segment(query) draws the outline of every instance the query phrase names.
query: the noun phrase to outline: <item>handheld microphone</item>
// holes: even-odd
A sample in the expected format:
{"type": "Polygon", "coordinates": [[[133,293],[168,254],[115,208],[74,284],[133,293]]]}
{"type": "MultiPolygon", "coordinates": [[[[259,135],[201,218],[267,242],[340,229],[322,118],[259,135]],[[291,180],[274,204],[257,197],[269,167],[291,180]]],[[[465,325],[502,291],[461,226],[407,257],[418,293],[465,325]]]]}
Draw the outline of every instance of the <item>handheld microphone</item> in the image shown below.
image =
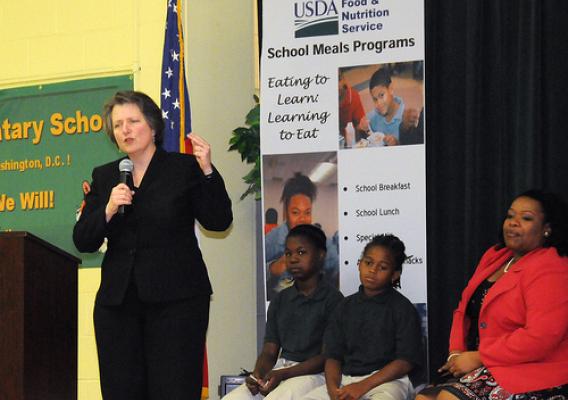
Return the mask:
{"type": "MultiPolygon", "coordinates": [[[[131,189],[132,175],[133,165],[132,161],[127,158],[122,160],[119,164],[120,177],[119,180],[120,183],[126,183],[131,189]]],[[[125,205],[120,205],[118,211],[118,215],[124,215],[125,211],[125,205]]]]}

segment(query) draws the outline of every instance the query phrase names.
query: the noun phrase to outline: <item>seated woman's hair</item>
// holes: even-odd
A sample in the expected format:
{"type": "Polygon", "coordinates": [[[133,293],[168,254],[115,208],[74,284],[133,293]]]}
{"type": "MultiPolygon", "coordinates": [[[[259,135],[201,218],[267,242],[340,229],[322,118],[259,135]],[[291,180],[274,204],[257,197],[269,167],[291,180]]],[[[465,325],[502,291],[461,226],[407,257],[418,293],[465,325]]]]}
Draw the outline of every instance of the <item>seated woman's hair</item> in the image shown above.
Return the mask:
{"type": "Polygon", "coordinates": [[[319,228],[313,225],[307,224],[302,224],[296,226],[289,231],[287,238],[294,237],[301,237],[306,239],[315,247],[320,250],[327,251],[326,243],[327,239],[325,233],[319,228]]]}
{"type": "MultiPolygon", "coordinates": [[[[395,266],[395,271],[402,271],[402,266],[407,257],[405,253],[405,246],[403,242],[396,236],[391,234],[381,234],[376,236],[369,242],[368,242],[363,251],[363,255],[372,247],[376,246],[385,248],[389,250],[394,259],[395,266]]],[[[396,280],[398,281],[393,282],[393,287],[396,287],[400,288],[400,279],[396,280]]]]}
{"type": "MultiPolygon", "coordinates": [[[[527,197],[540,203],[544,216],[544,224],[548,223],[550,227],[550,235],[544,238],[543,248],[554,247],[560,256],[568,256],[568,207],[566,203],[558,194],[537,189],[531,189],[520,194],[514,198],[527,197]]],[[[504,248],[505,244],[502,229],[500,229],[499,236],[499,246],[504,248]]]]}

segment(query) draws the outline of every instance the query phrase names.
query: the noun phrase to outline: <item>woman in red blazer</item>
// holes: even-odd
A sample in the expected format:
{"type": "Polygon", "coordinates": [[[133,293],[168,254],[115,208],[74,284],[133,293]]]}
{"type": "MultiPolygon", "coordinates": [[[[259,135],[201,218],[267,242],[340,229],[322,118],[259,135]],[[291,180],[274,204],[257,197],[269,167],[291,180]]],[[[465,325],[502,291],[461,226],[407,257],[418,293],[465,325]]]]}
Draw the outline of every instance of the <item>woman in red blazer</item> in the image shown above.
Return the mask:
{"type": "Polygon", "coordinates": [[[520,195],[512,203],[503,224],[503,243],[489,249],[482,258],[473,276],[464,290],[458,308],[454,311],[448,361],[439,371],[461,378],[456,382],[444,385],[437,398],[441,400],[465,400],[523,398],[560,400],[568,398],[568,264],[567,207],[557,196],[532,189],[520,195]]]}
{"type": "Polygon", "coordinates": [[[166,152],[159,147],[162,141],[164,124],[159,107],[145,94],[138,92],[119,92],[104,106],[105,128],[111,139],[133,164],[131,187],[120,181],[119,160],[94,168],[91,190],[86,197],[86,205],[74,229],[73,237],[76,247],[83,252],[95,252],[107,237],[108,245],[101,267],[101,284],[95,301],[94,318],[103,399],[200,399],[204,343],[208,323],[211,286],[194,231],[196,219],[205,229],[219,231],[227,229],[232,221],[231,203],[221,177],[211,163],[209,144],[192,133],[193,155],[166,152]]]}

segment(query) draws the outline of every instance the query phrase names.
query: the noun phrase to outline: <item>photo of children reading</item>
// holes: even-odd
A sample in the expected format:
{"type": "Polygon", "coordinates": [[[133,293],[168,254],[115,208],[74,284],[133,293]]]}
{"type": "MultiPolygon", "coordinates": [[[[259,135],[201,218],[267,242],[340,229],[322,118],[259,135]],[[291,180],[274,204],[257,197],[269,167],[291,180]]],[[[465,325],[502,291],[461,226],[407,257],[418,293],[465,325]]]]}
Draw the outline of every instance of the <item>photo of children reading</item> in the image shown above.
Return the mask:
{"type": "Polygon", "coordinates": [[[293,284],[293,277],[286,271],[285,256],[285,239],[289,231],[299,224],[310,224],[322,227],[327,237],[327,251],[323,267],[323,277],[331,284],[338,288],[339,280],[337,197],[337,152],[324,152],[322,153],[308,153],[276,155],[268,155],[263,157],[263,194],[265,217],[270,209],[281,210],[281,220],[265,234],[264,242],[266,270],[266,298],[269,302],[277,293],[293,284]]]}
{"type": "Polygon", "coordinates": [[[424,140],[423,61],[418,61],[392,64],[385,64],[340,68],[338,72],[339,122],[339,133],[340,148],[357,148],[423,144],[424,140]]]}

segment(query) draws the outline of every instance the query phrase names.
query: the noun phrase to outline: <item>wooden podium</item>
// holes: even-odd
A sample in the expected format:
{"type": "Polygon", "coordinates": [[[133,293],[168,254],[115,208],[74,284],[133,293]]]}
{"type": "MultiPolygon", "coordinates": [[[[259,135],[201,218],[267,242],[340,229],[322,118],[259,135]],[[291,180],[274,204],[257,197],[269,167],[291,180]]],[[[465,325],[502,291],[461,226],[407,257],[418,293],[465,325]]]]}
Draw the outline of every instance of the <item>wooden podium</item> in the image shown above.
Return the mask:
{"type": "Polygon", "coordinates": [[[58,400],[77,399],[77,302],[78,266],[81,260],[27,232],[0,232],[0,399],[19,400],[58,400]]]}

